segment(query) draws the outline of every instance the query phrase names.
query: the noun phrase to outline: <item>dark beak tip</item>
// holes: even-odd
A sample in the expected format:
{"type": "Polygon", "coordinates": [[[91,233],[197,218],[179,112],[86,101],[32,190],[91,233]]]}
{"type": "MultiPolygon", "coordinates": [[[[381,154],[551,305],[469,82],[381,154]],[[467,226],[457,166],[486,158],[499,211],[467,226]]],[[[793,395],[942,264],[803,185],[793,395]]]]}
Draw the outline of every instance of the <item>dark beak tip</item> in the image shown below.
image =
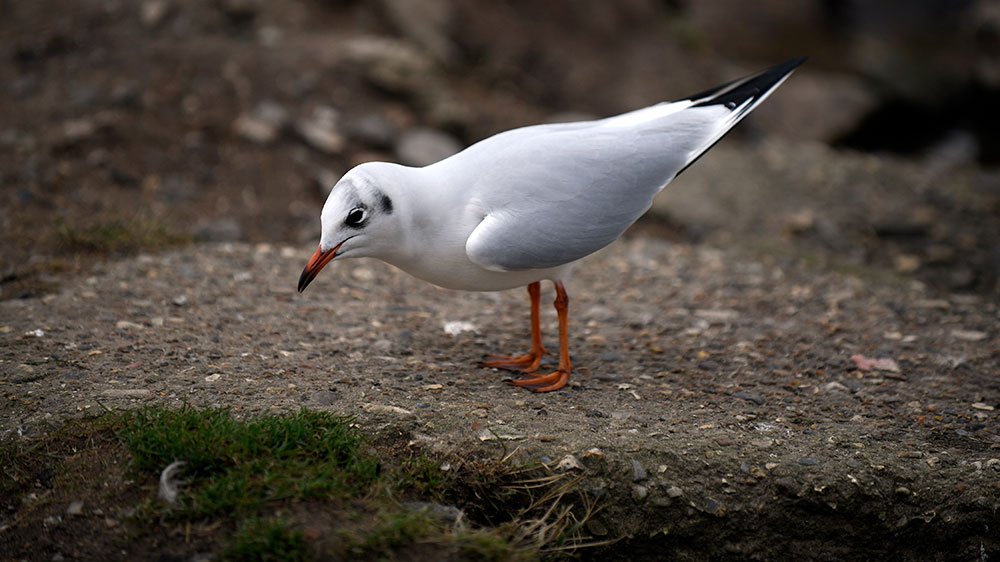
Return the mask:
{"type": "Polygon", "coordinates": [[[299,293],[302,293],[310,283],[312,279],[310,275],[308,268],[305,268],[300,276],[298,283],[297,289],[299,293]]]}

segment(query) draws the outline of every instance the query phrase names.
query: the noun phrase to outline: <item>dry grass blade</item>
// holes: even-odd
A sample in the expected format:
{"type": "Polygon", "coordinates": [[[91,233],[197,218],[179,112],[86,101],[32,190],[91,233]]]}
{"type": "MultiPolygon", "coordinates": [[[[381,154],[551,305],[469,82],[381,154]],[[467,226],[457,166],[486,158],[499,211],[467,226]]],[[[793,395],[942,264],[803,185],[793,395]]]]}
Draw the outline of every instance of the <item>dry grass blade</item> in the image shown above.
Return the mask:
{"type": "Polygon", "coordinates": [[[595,541],[583,532],[586,523],[603,509],[579,488],[587,475],[566,472],[537,475],[539,470],[550,471],[549,467],[535,468],[516,471],[522,478],[512,481],[505,485],[507,489],[529,494],[531,501],[510,523],[515,528],[511,539],[513,543],[542,552],[555,553],[569,553],[581,548],[600,546],[614,542],[610,540],[595,541]]]}

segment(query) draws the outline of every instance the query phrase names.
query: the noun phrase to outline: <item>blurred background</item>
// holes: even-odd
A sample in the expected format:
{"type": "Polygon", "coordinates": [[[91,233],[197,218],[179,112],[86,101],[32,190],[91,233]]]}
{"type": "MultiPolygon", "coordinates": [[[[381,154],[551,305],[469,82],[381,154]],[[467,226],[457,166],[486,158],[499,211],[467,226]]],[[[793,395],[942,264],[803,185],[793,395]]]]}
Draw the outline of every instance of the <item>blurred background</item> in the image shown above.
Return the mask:
{"type": "Polygon", "coordinates": [[[742,249],[758,257],[928,284],[932,289],[1000,296],[1000,2],[977,0],[800,0],[626,0],[615,2],[568,0],[0,0],[0,233],[0,298],[30,298],[54,288],[62,272],[84,270],[94,261],[203,241],[242,241],[312,248],[318,241],[320,208],[329,189],[350,167],[367,160],[393,160],[417,166],[433,162],[493,133],[524,124],[605,116],[691,94],[797,56],[808,55],[810,60],[733,133],[667,188],[633,234],[742,249]]]}

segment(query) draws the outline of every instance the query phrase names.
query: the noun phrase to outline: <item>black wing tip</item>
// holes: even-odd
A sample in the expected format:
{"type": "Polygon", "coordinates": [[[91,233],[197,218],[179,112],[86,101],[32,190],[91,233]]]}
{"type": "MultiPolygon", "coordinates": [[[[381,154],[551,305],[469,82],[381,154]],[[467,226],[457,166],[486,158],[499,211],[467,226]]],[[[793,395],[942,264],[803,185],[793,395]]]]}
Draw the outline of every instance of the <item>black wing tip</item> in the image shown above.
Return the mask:
{"type": "MultiPolygon", "coordinates": [[[[752,92],[755,88],[758,92],[770,90],[772,86],[784,78],[807,60],[808,56],[800,56],[761,71],[685,98],[696,102],[694,106],[702,106],[722,104],[733,101],[730,97],[740,97],[739,93],[752,92]],[[737,94],[731,96],[725,94],[737,94]]],[[[744,99],[749,96],[743,95],[744,99]]]]}
{"type": "MultiPolygon", "coordinates": [[[[800,56],[759,72],[728,83],[703,93],[687,98],[696,102],[691,107],[701,107],[719,105],[724,105],[732,111],[748,100],[756,98],[749,106],[744,107],[736,121],[755,107],[760,101],[760,96],[765,96],[784,80],[790,73],[807,60],[807,56],[800,56]]],[[[674,176],[678,176],[689,167],[726,135],[724,133],[712,143],[706,147],[679,170],[674,176]]]]}

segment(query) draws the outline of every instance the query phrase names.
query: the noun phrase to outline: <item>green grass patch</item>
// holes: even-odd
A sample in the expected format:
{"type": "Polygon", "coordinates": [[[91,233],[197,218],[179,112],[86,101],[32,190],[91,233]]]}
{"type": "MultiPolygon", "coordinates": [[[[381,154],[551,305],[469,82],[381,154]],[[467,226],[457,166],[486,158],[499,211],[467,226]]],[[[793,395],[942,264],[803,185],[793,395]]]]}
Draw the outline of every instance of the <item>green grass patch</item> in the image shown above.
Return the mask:
{"type": "Polygon", "coordinates": [[[230,539],[228,544],[215,559],[221,562],[295,562],[309,560],[309,554],[303,532],[293,528],[286,522],[278,520],[252,519],[242,525],[230,539]]]}
{"type": "Polygon", "coordinates": [[[150,407],[64,423],[45,436],[0,443],[0,461],[10,478],[0,482],[0,491],[18,506],[18,526],[0,538],[0,549],[12,547],[13,557],[30,557],[30,545],[49,534],[54,515],[59,517],[66,536],[79,537],[97,550],[118,552],[125,545],[131,559],[157,558],[166,544],[175,553],[213,552],[218,560],[458,560],[515,561],[557,557],[581,544],[578,529],[593,508],[572,499],[578,478],[517,464],[508,457],[449,458],[451,469],[443,472],[441,463],[391,441],[366,438],[351,418],[310,410],[237,419],[229,409],[200,410],[186,406],[172,410],[150,407]],[[171,504],[157,497],[162,471],[177,460],[185,463],[175,478],[176,499],[171,504]],[[84,505],[82,516],[66,517],[67,506],[78,501],[84,505]],[[99,517],[108,537],[93,534],[92,518],[99,517]],[[126,530],[130,539],[125,543],[110,529],[126,530]]]}
{"type": "Polygon", "coordinates": [[[83,227],[76,227],[60,219],[56,221],[54,234],[56,244],[61,251],[73,254],[84,253],[109,255],[114,254],[131,254],[140,251],[153,251],[185,244],[193,240],[192,236],[175,231],[162,222],[152,218],[107,218],[96,220],[83,227]]]}
{"type": "Polygon", "coordinates": [[[285,416],[264,416],[241,421],[233,419],[228,409],[197,410],[185,407],[178,410],[145,408],[125,414],[119,437],[132,454],[135,469],[154,476],[175,461],[184,461],[182,475],[190,480],[179,505],[169,515],[185,519],[198,519],[222,515],[246,516],[263,508],[266,504],[285,500],[326,499],[363,494],[379,477],[379,461],[362,449],[363,439],[350,425],[350,419],[335,416],[327,412],[305,410],[285,416]]]}
{"type": "Polygon", "coordinates": [[[395,511],[380,517],[381,521],[375,525],[365,534],[347,541],[349,545],[348,549],[354,556],[364,558],[372,558],[389,557],[395,551],[418,540],[438,534],[433,521],[426,515],[419,511],[395,511]]]}

